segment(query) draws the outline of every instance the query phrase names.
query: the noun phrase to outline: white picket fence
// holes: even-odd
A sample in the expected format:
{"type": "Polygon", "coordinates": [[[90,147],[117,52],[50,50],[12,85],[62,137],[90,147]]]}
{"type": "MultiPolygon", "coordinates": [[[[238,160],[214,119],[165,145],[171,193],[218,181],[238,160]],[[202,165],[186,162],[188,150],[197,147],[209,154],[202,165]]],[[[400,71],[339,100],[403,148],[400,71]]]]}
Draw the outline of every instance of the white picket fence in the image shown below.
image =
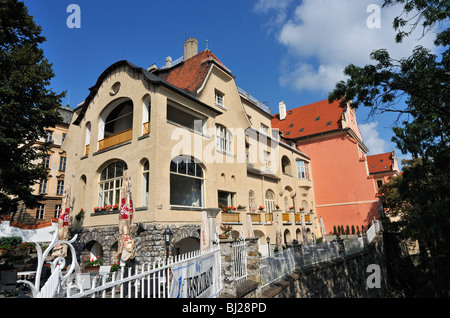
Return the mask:
{"type": "Polygon", "coordinates": [[[203,297],[216,297],[222,288],[221,284],[220,249],[218,248],[205,253],[197,251],[174,257],[165,260],[148,263],[132,268],[124,268],[114,273],[103,275],[92,275],[87,282],[80,279],[80,275],[87,275],[78,273],[74,280],[67,287],[67,298],[149,298],[203,297]],[[209,264],[207,268],[204,264],[209,264]]]}

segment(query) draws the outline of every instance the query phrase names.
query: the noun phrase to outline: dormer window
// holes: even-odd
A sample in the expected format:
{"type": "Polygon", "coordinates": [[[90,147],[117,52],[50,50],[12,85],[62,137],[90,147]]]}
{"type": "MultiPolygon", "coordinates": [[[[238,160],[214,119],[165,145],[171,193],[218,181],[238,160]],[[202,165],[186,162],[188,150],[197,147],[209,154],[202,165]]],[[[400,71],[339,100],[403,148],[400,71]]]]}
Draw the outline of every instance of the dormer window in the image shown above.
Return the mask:
{"type": "Polygon", "coordinates": [[[320,116],[318,116],[315,118],[315,122],[316,121],[320,120],[320,116]]]}
{"type": "Polygon", "coordinates": [[[332,122],[330,121],[329,121],[325,124],[328,126],[330,126],[332,122]]]}
{"type": "Polygon", "coordinates": [[[215,105],[222,108],[225,108],[224,101],[224,94],[216,90],[215,91],[215,105]]]}

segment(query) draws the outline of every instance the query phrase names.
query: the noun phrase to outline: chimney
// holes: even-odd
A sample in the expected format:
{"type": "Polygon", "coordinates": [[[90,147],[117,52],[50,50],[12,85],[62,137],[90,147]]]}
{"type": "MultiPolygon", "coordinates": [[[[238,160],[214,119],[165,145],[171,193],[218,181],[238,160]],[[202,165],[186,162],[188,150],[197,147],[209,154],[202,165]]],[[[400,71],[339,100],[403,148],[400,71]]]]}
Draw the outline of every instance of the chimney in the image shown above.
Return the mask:
{"type": "Polygon", "coordinates": [[[286,106],[284,101],[280,102],[279,103],[279,114],[280,120],[284,120],[286,117],[286,106]]]}
{"type": "Polygon", "coordinates": [[[184,45],[184,60],[186,60],[195,55],[198,53],[198,43],[197,39],[193,38],[191,38],[187,40],[184,45]]]}
{"type": "Polygon", "coordinates": [[[166,62],[165,67],[168,68],[172,67],[172,58],[169,56],[167,56],[165,62],[165,64],[166,62]]]}

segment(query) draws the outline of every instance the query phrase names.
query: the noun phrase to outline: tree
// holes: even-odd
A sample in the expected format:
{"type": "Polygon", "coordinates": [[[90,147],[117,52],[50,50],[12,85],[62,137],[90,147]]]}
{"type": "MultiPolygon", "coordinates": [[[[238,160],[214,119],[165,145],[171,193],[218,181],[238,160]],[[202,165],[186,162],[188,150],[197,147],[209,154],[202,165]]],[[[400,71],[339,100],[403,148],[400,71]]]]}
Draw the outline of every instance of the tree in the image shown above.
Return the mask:
{"type": "Polygon", "coordinates": [[[35,142],[40,138],[45,137],[45,127],[53,127],[60,119],[58,108],[64,93],[58,95],[47,88],[54,74],[48,61],[39,45],[45,41],[45,37],[41,36],[41,27],[35,24],[23,2],[15,0],[0,0],[0,149],[0,214],[13,212],[21,201],[28,208],[35,208],[42,196],[33,194],[31,187],[38,181],[47,177],[47,171],[42,163],[38,163],[49,148],[47,143],[40,144],[35,142]]]}
{"type": "Polygon", "coordinates": [[[385,207],[389,208],[389,213],[400,218],[396,226],[406,237],[419,242],[420,251],[421,287],[420,295],[441,296],[450,296],[450,227],[450,174],[449,170],[450,154],[449,146],[450,110],[448,106],[450,87],[450,55],[449,51],[450,37],[448,26],[450,15],[450,5],[449,1],[415,0],[385,0],[384,6],[403,5],[405,13],[416,13],[408,20],[402,15],[394,19],[393,26],[397,32],[396,40],[400,42],[415,29],[421,25],[423,32],[435,32],[435,43],[441,53],[433,55],[429,49],[419,46],[414,49],[410,57],[399,60],[392,59],[386,50],[382,49],[371,52],[371,58],[376,64],[362,67],[352,65],[346,66],[345,73],[350,79],[337,83],[335,89],[329,95],[329,101],[340,100],[344,105],[351,101],[351,107],[356,108],[363,106],[369,107],[372,115],[385,112],[396,112],[399,116],[393,129],[395,136],[393,140],[404,154],[409,153],[414,157],[403,170],[403,174],[381,189],[385,207]]]}

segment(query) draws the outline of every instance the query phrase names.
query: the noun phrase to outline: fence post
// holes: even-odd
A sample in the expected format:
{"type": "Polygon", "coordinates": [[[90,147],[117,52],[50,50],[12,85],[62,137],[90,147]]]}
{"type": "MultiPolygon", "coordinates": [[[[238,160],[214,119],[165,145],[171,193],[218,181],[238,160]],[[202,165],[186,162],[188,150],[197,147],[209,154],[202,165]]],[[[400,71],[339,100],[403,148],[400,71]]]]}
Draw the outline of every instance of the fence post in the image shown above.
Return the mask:
{"type": "Polygon", "coordinates": [[[210,248],[212,247],[216,240],[216,233],[217,229],[216,222],[216,217],[220,211],[220,209],[218,208],[206,208],[207,216],[208,220],[209,232],[209,243],[210,248]]]}

